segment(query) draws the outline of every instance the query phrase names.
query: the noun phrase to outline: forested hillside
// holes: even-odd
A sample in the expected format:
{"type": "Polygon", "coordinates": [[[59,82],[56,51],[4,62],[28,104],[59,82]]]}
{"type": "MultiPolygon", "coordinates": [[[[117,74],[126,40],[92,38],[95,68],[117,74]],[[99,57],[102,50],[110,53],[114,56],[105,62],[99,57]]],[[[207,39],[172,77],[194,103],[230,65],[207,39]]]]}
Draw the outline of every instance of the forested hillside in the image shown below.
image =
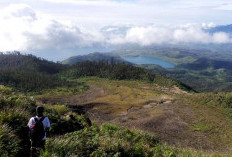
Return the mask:
{"type": "Polygon", "coordinates": [[[232,72],[231,67],[232,63],[230,51],[218,51],[212,47],[213,50],[209,49],[201,49],[200,47],[192,48],[171,47],[171,44],[170,47],[165,47],[159,46],[144,48],[133,48],[129,49],[119,50],[113,53],[123,56],[142,56],[153,57],[163,59],[175,64],[176,66],[173,68],[166,69],[158,66],[152,65],[138,65],[141,67],[145,67],[145,68],[155,72],[159,72],[165,75],[178,80],[193,88],[199,92],[221,92],[225,91],[232,92],[232,72]]]}
{"type": "Polygon", "coordinates": [[[124,63],[116,63],[113,61],[109,64],[108,61],[104,61],[92,62],[88,61],[79,63],[69,68],[63,75],[67,77],[76,78],[90,76],[97,76],[97,77],[120,80],[135,80],[146,81],[151,83],[155,83],[161,86],[173,87],[175,85],[184,90],[188,91],[193,90],[192,88],[180,82],[173,79],[169,78],[164,75],[159,73],[155,73],[140,67],[136,67],[132,65],[124,63]]]}
{"type": "Polygon", "coordinates": [[[232,62],[230,61],[218,60],[214,60],[206,58],[201,58],[191,63],[182,64],[178,65],[175,69],[168,70],[164,70],[163,73],[171,77],[181,81],[188,84],[188,85],[192,87],[196,90],[200,92],[222,92],[224,91],[231,92],[232,88],[232,69],[231,71],[232,62]]]}
{"type": "Polygon", "coordinates": [[[188,90],[191,90],[191,88],[179,82],[160,74],[156,74],[142,68],[136,67],[132,65],[124,63],[120,63],[112,57],[108,60],[87,61],[79,62],[71,66],[68,66],[57,63],[52,62],[30,55],[23,55],[17,52],[13,53],[3,54],[0,55],[0,82],[1,84],[10,86],[22,91],[33,92],[37,92],[42,90],[47,89],[65,86],[76,86],[75,82],[70,81],[69,77],[74,78],[89,76],[95,76],[112,79],[126,80],[124,79],[133,80],[143,80],[169,86],[177,85],[181,88],[188,90]]]}
{"type": "Polygon", "coordinates": [[[27,55],[20,54],[20,52],[10,52],[8,53],[0,53],[0,69],[3,70],[17,70],[22,71],[20,70],[39,72],[49,74],[55,74],[60,72],[65,69],[65,66],[64,66],[60,64],[45,60],[46,59],[39,58],[35,56],[29,54],[27,55]]]}
{"type": "Polygon", "coordinates": [[[89,55],[75,56],[71,57],[61,62],[62,64],[66,64],[71,65],[81,62],[88,61],[103,61],[101,60],[108,61],[109,63],[113,60],[116,63],[121,63],[126,62],[124,59],[117,55],[115,55],[111,53],[104,53],[94,52],[96,53],[87,54],[89,55]]]}
{"type": "Polygon", "coordinates": [[[56,63],[48,61],[44,59],[39,58],[32,55],[23,55],[18,52],[13,52],[15,53],[0,54],[0,82],[1,84],[13,87],[21,91],[39,91],[44,89],[53,88],[60,86],[69,84],[70,83],[66,81],[61,79],[57,74],[61,72],[67,68],[63,65],[56,63]]]}

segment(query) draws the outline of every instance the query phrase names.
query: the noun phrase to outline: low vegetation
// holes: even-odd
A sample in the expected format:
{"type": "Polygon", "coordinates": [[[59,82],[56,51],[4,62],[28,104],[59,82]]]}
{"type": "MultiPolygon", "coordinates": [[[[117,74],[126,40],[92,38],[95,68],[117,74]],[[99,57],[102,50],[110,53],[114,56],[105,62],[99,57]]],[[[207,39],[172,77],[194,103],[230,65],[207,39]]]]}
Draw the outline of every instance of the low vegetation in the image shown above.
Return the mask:
{"type": "Polygon", "coordinates": [[[128,129],[109,124],[104,124],[99,127],[95,125],[89,128],[88,128],[61,136],[49,139],[46,145],[46,151],[42,153],[42,157],[55,156],[81,156],[104,157],[157,157],[164,157],[187,156],[191,156],[191,153],[189,151],[179,150],[166,145],[162,144],[153,136],[149,134],[141,132],[136,131],[132,131],[128,129]]]}
{"type": "Polygon", "coordinates": [[[0,84],[0,156],[28,156],[30,144],[28,137],[28,130],[27,123],[31,117],[35,116],[35,108],[39,105],[45,107],[45,116],[48,116],[51,122],[51,127],[45,150],[41,152],[40,156],[44,157],[57,156],[89,156],[95,157],[99,156],[114,157],[138,156],[151,157],[155,156],[160,157],[173,157],[178,156],[182,157],[201,156],[230,156],[232,144],[231,124],[232,120],[232,93],[193,93],[194,90],[182,83],[167,77],[159,73],[154,73],[148,70],[123,63],[118,63],[106,61],[92,62],[88,61],[69,66],[62,65],[31,56],[26,56],[16,53],[12,54],[0,55],[8,65],[0,64],[0,84]],[[88,115],[97,122],[90,122],[88,115]],[[84,112],[78,112],[79,108],[84,109],[84,112]],[[12,59],[9,63],[5,61],[12,59]]]}
{"type": "Polygon", "coordinates": [[[182,89],[188,91],[194,90],[192,88],[180,82],[167,77],[164,75],[158,73],[154,73],[150,71],[140,67],[135,67],[135,66],[123,63],[115,64],[112,60],[112,63],[109,63],[106,61],[93,62],[87,61],[85,62],[78,63],[70,68],[70,70],[66,71],[63,75],[70,78],[77,78],[89,76],[96,76],[102,78],[106,78],[116,80],[133,80],[144,81],[157,84],[163,87],[165,86],[170,87],[177,86],[182,89]]]}
{"type": "Polygon", "coordinates": [[[46,111],[45,115],[48,116],[52,124],[50,132],[50,137],[47,142],[45,151],[40,156],[70,156],[74,155],[83,156],[174,156],[178,154],[186,153],[191,154],[189,152],[180,150],[161,144],[154,136],[144,133],[136,131],[133,131],[110,124],[105,124],[101,126],[91,125],[85,116],[73,113],[70,109],[63,105],[56,105],[40,104],[30,97],[15,93],[9,88],[0,85],[0,100],[1,104],[0,121],[0,154],[3,156],[28,156],[29,148],[30,145],[27,133],[27,123],[29,118],[33,116],[37,105],[43,105],[46,111]]]}
{"type": "Polygon", "coordinates": [[[38,104],[44,106],[46,111],[45,116],[48,116],[52,124],[50,132],[50,136],[60,135],[82,129],[88,125],[84,117],[71,112],[70,109],[63,105],[56,105],[54,106],[41,104],[37,102],[32,98],[14,92],[9,88],[0,85],[0,110],[1,108],[0,115],[0,148],[5,148],[0,150],[0,154],[7,156],[28,156],[30,145],[28,137],[28,130],[27,123],[32,116],[35,116],[35,109],[38,104]],[[72,115],[71,117],[68,115],[72,115]]]}

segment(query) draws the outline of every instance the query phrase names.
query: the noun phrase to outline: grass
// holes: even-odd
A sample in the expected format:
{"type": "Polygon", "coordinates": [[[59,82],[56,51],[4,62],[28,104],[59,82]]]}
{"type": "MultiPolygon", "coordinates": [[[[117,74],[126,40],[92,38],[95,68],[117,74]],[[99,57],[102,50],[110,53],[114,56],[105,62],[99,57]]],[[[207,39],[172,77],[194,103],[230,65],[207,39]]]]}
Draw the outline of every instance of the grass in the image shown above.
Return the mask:
{"type": "MultiPolygon", "coordinates": [[[[111,124],[95,125],[89,127],[86,117],[74,113],[64,105],[60,104],[55,105],[41,104],[35,101],[32,97],[13,92],[10,88],[0,86],[0,106],[1,110],[0,115],[0,133],[1,139],[11,139],[0,141],[0,147],[6,147],[15,152],[15,154],[22,155],[22,151],[28,146],[26,140],[27,140],[23,134],[26,124],[30,117],[34,115],[36,105],[44,105],[46,114],[50,119],[52,123],[51,132],[52,137],[47,141],[46,149],[40,156],[126,156],[190,156],[229,156],[228,152],[223,152],[232,147],[232,130],[231,126],[232,122],[231,115],[232,93],[205,93],[176,94],[171,92],[168,88],[161,92],[162,87],[157,88],[157,85],[141,81],[130,81],[126,80],[122,81],[96,78],[95,77],[81,78],[75,81],[81,82],[85,82],[84,85],[90,87],[101,87],[104,91],[104,95],[92,99],[91,102],[105,103],[106,105],[95,106],[93,109],[101,112],[115,118],[114,122],[121,124],[119,120],[121,112],[127,112],[131,107],[135,107],[139,110],[131,111],[126,122],[132,122],[145,118],[162,116],[170,110],[187,124],[190,128],[183,133],[202,135],[206,138],[219,153],[210,151],[185,148],[178,148],[164,144],[158,140],[158,135],[117,126],[111,124]],[[150,100],[155,100],[153,108],[144,109],[144,103],[150,100]],[[180,113],[185,111],[186,107],[194,112],[193,119],[189,118],[188,113],[180,113]],[[12,141],[12,139],[17,141],[15,146],[5,141],[12,141]],[[174,105],[183,110],[176,112],[174,105]],[[68,115],[73,115],[76,120],[74,120],[68,115]],[[169,102],[165,107],[165,101],[169,102]],[[172,108],[165,108],[170,106],[172,108]]],[[[172,122],[167,120],[168,124],[172,122]]],[[[165,118],[161,121],[165,122],[165,118]]],[[[5,152],[6,156],[10,156],[5,152]]],[[[86,93],[83,90],[82,94],[86,93]]],[[[41,95],[46,96],[47,94],[41,95]]]]}
{"type": "MultiPolygon", "coordinates": [[[[212,94],[202,93],[180,94],[175,94],[167,90],[163,92],[160,92],[161,89],[157,89],[157,86],[145,82],[135,81],[115,81],[106,79],[92,78],[83,78],[78,81],[84,81],[89,85],[93,85],[103,87],[107,94],[103,96],[90,101],[93,102],[100,102],[108,104],[106,105],[95,106],[93,109],[99,111],[104,114],[109,115],[114,117],[113,121],[122,125],[119,120],[122,113],[127,112],[128,109],[132,107],[137,107],[141,112],[132,112],[128,115],[128,119],[123,121],[123,123],[139,120],[139,115],[147,115],[147,117],[153,116],[157,117],[161,116],[167,112],[162,107],[162,101],[171,100],[172,105],[175,101],[175,105],[181,108],[186,108],[193,111],[193,119],[190,119],[188,113],[183,113],[179,112],[174,114],[181,117],[182,120],[191,127],[184,133],[193,134],[200,134],[205,137],[208,141],[212,143],[212,147],[214,147],[220,150],[226,150],[232,146],[232,135],[231,122],[232,124],[231,115],[231,110],[227,107],[231,106],[232,101],[231,97],[231,93],[224,93],[212,94]],[[149,100],[156,100],[158,106],[147,110],[143,110],[143,103],[149,100]]],[[[172,108],[169,109],[173,110],[172,108]]]]}
{"type": "Polygon", "coordinates": [[[49,89],[45,90],[35,93],[29,93],[30,95],[35,96],[36,96],[36,98],[42,97],[46,97],[63,96],[74,95],[75,93],[75,95],[83,93],[89,89],[89,86],[87,85],[83,82],[77,82],[77,85],[73,86],[68,86],[58,87],[54,89],[49,89]]]}
{"type": "Polygon", "coordinates": [[[42,157],[51,156],[84,156],[103,157],[101,156],[110,157],[125,157],[129,156],[134,157],[168,157],[183,156],[187,155],[192,156],[190,152],[182,150],[162,144],[153,136],[149,134],[133,130],[133,131],[122,127],[118,127],[114,125],[110,124],[104,124],[99,127],[94,125],[90,128],[75,132],[64,135],[66,136],[56,137],[49,140],[46,145],[46,151],[42,153],[42,157]]]}
{"type": "Polygon", "coordinates": [[[88,124],[84,116],[79,115],[72,113],[70,109],[63,105],[54,105],[54,106],[47,104],[42,104],[36,101],[31,97],[25,96],[21,94],[13,92],[12,89],[2,86],[0,88],[0,138],[0,152],[1,156],[28,156],[30,146],[28,134],[28,129],[27,124],[30,118],[35,116],[35,110],[36,106],[40,105],[45,107],[45,116],[49,117],[51,123],[51,127],[50,132],[51,136],[60,135],[70,132],[76,131],[81,129],[87,126],[88,124]],[[72,117],[68,116],[72,114],[72,117]]]}
{"type": "Polygon", "coordinates": [[[230,108],[225,108],[224,111],[225,115],[226,115],[232,119],[232,109],[230,108]]]}
{"type": "Polygon", "coordinates": [[[103,102],[108,104],[110,105],[104,106],[97,106],[93,109],[97,109],[102,111],[106,113],[109,113],[117,115],[121,112],[126,112],[130,107],[135,106],[141,106],[141,105],[145,100],[154,99],[154,98],[158,99],[163,95],[155,91],[156,87],[151,84],[146,83],[141,81],[125,81],[113,80],[94,78],[81,78],[83,79],[77,81],[85,81],[87,84],[97,86],[103,87],[103,88],[107,94],[106,96],[101,97],[97,98],[91,102],[103,102]],[[151,93],[151,90],[155,90],[153,91],[151,93]]]}
{"type": "Polygon", "coordinates": [[[195,127],[195,131],[199,131],[206,132],[211,130],[212,128],[211,127],[206,125],[207,124],[195,124],[194,127],[195,127]]]}
{"type": "Polygon", "coordinates": [[[13,131],[12,132],[11,128],[6,125],[0,125],[0,153],[2,157],[12,157],[16,156],[18,152],[19,152],[21,148],[20,147],[20,139],[16,136],[15,135],[13,131]]]}
{"type": "Polygon", "coordinates": [[[222,149],[227,148],[231,148],[232,146],[232,129],[230,126],[232,125],[231,110],[231,106],[230,109],[231,103],[231,93],[217,93],[213,94],[205,93],[206,94],[203,93],[199,94],[195,94],[191,95],[181,96],[181,99],[184,100],[184,106],[186,106],[190,107],[194,110],[195,116],[195,121],[191,123],[194,127],[194,131],[197,131],[202,133],[212,141],[216,147],[222,149]]]}

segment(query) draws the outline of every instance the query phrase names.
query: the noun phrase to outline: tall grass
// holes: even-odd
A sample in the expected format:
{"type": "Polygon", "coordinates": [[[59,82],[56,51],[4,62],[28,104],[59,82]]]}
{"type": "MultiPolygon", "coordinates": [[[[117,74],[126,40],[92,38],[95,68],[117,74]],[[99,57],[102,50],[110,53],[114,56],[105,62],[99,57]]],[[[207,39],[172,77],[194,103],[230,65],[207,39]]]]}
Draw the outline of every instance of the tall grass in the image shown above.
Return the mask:
{"type": "Polygon", "coordinates": [[[66,156],[79,156],[102,157],[175,157],[175,156],[187,154],[191,157],[191,153],[173,148],[160,143],[155,136],[145,133],[137,131],[132,131],[123,127],[119,127],[111,124],[104,124],[99,127],[96,125],[91,126],[93,127],[88,128],[61,136],[52,138],[48,140],[46,145],[46,149],[41,155],[42,157],[53,156],[65,157],[66,156]]]}
{"type": "Polygon", "coordinates": [[[76,131],[82,129],[88,125],[84,117],[71,112],[69,108],[63,105],[54,105],[54,106],[47,104],[41,104],[35,101],[32,97],[28,97],[21,94],[15,93],[9,88],[0,85],[0,146],[0,156],[25,156],[25,157],[29,155],[30,143],[28,135],[28,129],[27,124],[30,118],[35,116],[35,112],[36,106],[41,105],[45,107],[45,116],[49,117],[51,123],[50,136],[61,135],[70,132],[76,131]]]}

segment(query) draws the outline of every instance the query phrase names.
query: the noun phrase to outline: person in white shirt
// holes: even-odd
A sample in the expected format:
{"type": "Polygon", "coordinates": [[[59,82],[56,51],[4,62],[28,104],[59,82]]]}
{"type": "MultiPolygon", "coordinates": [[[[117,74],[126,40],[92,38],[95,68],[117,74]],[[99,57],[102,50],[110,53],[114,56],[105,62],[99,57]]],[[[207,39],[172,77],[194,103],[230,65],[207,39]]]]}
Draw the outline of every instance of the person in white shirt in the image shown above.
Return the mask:
{"type": "Polygon", "coordinates": [[[31,144],[31,156],[36,156],[37,149],[44,149],[45,145],[46,137],[46,131],[47,133],[50,126],[50,122],[48,118],[43,116],[44,108],[41,106],[37,106],[36,109],[36,117],[31,117],[28,123],[29,130],[29,134],[31,134],[30,138],[31,144]],[[41,124],[42,130],[40,129],[38,134],[38,127],[41,124]],[[36,123],[40,123],[40,124],[36,124],[36,123]],[[39,137],[34,137],[36,136],[38,136],[39,137]],[[34,128],[37,127],[37,129],[34,128]],[[37,132],[35,131],[36,129],[37,131],[37,132]],[[34,136],[33,135],[34,132],[34,136]]]}

